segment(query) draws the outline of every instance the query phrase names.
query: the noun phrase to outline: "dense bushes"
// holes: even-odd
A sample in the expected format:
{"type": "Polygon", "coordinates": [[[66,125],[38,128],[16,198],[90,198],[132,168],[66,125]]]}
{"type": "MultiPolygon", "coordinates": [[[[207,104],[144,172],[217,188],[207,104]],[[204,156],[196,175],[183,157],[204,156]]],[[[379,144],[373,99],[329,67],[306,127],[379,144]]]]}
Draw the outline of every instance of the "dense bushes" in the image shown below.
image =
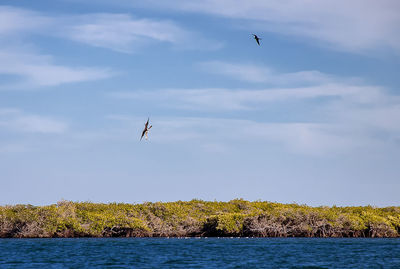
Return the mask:
{"type": "Polygon", "coordinates": [[[294,204],[283,204],[257,201],[253,202],[238,199],[227,202],[212,202],[197,200],[162,203],[124,204],[120,203],[100,204],[85,202],[60,201],[56,205],[44,206],[20,205],[0,207],[0,237],[109,237],[162,236],[245,236],[270,237],[400,237],[400,207],[375,208],[370,206],[364,207],[312,207],[294,204]]]}

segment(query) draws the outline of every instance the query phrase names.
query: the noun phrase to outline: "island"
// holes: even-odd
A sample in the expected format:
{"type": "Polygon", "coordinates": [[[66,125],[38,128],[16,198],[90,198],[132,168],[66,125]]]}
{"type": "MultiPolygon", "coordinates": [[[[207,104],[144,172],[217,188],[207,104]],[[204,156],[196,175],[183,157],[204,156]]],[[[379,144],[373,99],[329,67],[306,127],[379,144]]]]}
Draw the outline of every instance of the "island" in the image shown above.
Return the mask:
{"type": "Polygon", "coordinates": [[[22,205],[12,205],[0,206],[0,238],[7,238],[108,237],[400,237],[400,207],[396,206],[386,207],[362,206],[353,207],[325,206],[313,207],[305,205],[280,203],[263,201],[248,201],[241,199],[237,199],[226,202],[212,201],[206,201],[196,199],[189,201],[163,202],[149,202],[133,204],[121,203],[103,203],[60,201],[56,204],[44,206],[22,205]]]}

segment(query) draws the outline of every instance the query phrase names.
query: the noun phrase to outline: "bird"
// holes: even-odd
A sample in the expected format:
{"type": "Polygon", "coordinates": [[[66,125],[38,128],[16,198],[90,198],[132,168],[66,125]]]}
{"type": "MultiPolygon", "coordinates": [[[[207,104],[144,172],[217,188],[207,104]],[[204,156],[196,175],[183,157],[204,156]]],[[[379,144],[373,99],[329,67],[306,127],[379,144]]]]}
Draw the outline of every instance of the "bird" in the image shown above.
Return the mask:
{"type": "Polygon", "coordinates": [[[148,140],[148,132],[152,127],[152,125],[148,126],[149,124],[149,117],[147,121],[145,124],[144,131],[143,129],[142,134],[140,139],[141,141],[144,135],[145,137],[145,139],[148,140]]]}
{"type": "Polygon", "coordinates": [[[260,44],[259,40],[261,40],[261,38],[260,38],[255,34],[251,34],[255,37],[254,38],[259,46],[260,46],[260,44]]]}

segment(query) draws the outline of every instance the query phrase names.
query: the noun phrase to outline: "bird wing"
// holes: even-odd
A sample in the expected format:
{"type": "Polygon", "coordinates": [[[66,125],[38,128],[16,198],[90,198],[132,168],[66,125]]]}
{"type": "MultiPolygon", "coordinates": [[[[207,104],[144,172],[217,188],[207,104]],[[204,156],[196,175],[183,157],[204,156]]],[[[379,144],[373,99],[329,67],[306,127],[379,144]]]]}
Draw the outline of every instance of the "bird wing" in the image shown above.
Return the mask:
{"type": "Polygon", "coordinates": [[[152,128],[152,126],[151,124],[148,128],[148,130],[152,128]]]}
{"type": "Polygon", "coordinates": [[[145,128],[142,133],[140,140],[142,140],[142,139],[146,132],[147,128],[145,128]]]}

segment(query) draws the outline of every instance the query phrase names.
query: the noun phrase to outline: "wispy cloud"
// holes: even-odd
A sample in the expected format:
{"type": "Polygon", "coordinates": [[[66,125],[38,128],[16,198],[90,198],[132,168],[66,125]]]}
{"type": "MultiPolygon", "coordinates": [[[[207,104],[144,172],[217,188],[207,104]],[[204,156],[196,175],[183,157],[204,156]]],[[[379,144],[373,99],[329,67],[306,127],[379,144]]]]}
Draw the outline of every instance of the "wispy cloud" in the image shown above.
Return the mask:
{"type": "Polygon", "coordinates": [[[39,14],[39,13],[28,10],[6,6],[0,6],[0,39],[6,35],[13,35],[17,33],[29,31],[35,31],[51,24],[52,22],[51,18],[39,14]]]}
{"type": "Polygon", "coordinates": [[[173,43],[177,42],[180,36],[183,35],[183,31],[177,26],[170,22],[153,21],[146,19],[133,20],[130,16],[122,14],[98,14],[84,17],[80,23],[75,23],[66,27],[67,29],[67,37],[79,42],[85,43],[89,45],[106,48],[122,52],[132,52],[133,49],[151,40],[163,42],[173,43]]]}
{"type": "MultiPolygon", "coordinates": [[[[157,131],[151,134],[152,143],[189,143],[193,147],[197,147],[201,150],[209,151],[214,149],[219,153],[225,153],[244,143],[249,147],[265,148],[278,146],[289,152],[307,155],[329,156],[353,153],[385,151],[389,148],[398,147],[398,140],[400,136],[400,129],[381,125],[382,121],[394,124],[400,120],[400,114],[398,110],[396,115],[383,113],[380,118],[372,109],[369,114],[376,118],[371,122],[365,123],[357,117],[348,120],[340,116],[324,123],[289,122],[285,123],[264,122],[249,120],[219,118],[189,117],[167,117],[163,116],[155,117],[152,122],[157,131]]],[[[122,126],[129,126],[139,121],[136,117],[131,117],[124,115],[111,115],[109,119],[123,122],[122,126]]],[[[131,136],[132,130],[125,134],[131,136]]],[[[139,130],[140,126],[136,126],[139,130]]]]}
{"type": "Polygon", "coordinates": [[[109,49],[121,52],[131,53],[142,46],[154,42],[161,42],[168,43],[180,48],[209,49],[217,49],[223,45],[219,42],[207,40],[199,35],[189,31],[183,28],[174,22],[169,20],[159,20],[144,18],[134,18],[126,14],[90,14],[85,16],[75,17],[73,22],[68,19],[64,26],[65,30],[60,35],[60,36],[90,45],[109,49]],[[197,39],[197,43],[192,41],[197,39]]]}
{"type": "Polygon", "coordinates": [[[66,83],[72,83],[105,79],[113,76],[117,73],[109,69],[100,67],[70,66],[57,63],[53,56],[43,54],[29,42],[32,35],[44,35],[71,40],[93,46],[109,49],[120,52],[131,53],[143,45],[160,42],[168,43],[180,48],[213,49],[221,47],[221,43],[208,40],[195,33],[186,30],[172,21],[166,20],[158,20],[143,18],[134,18],[126,14],[112,14],[106,13],[78,15],[61,15],[56,17],[25,9],[4,6],[0,6],[0,74],[16,76],[23,82],[7,84],[0,83],[1,89],[32,88],[47,86],[55,86],[66,83]]]}
{"type": "Polygon", "coordinates": [[[18,109],[11,109],[5,108],[0,110],[0,125],[3,130],[7,130],[16,132],[31,133],[54,134],[60,134],[65,132],[68,128],[68,124],[62,121],[54,119],[49,117],[32,114],[27,113],[18,109]]]}
{"type": "Polygon", "coordinates": [[[53,56],[40,53],[30,41],[30,36],[34,34],[40,34],[47,35],[50,33],[57,33],[56,29],[60,24],[63,19],[48,16],[29,10],[5,6],[0,6],[0,74],[14,76],[18,77],[18,82],[11,82],[5,85],[6,82],[0,83],[0,89],[27,89],[48,86],[55,86],[66,83],[72,83],[104,79],[111,77],[116,73],[106,68],[77,66],[69,66],[57,63],[53,56]]]}
{"type": "Polygon", "coordinates": [[[206,72],[213,73],[226,76],[233,79],[257,83],[263,83],[285,85],[291,84],[308,83],[316,84],[317,83],[326,83],[334,80],[334,76],[325,74],[314,70],[286,73],[280,73],[273,70],[273,69],[266,66],[262,66],[253,64],[231,63],[222,61],[206,61],[198,64],[201,69],[206,72]]]}
{"type": "Polygon", "coordinates": [[[223,43],[219,41],[207,39],[200,34],[186,29],[175,22],[170,20],[163,20],[148,18],[135,18],[128,14],[114,13],[93,13],[82,15],[73,15],[63,14],[56,17],[29,10],[4,6],[0,6],[0,40],[6,36],[17,36],[22,33],[25,35],[34,34],[38,34],[67,39],[86,44],[91,46],[100,47],[126,53],[131,53],[145,45],[161,43],[171,44],[174,48],[189,49],[214,50],[222,47],[223,43]]]}
{"type": "Polygon", "coordinates": [[[23,49],[3,49],[0,53],[0,74],[13,75],[19,76],[23,80],[17,84],[5,85],[1,85],[3,89],[16,87],[23,88],[32,88],[44,86],[54,86],[67,83],[81,82],[108,78],[114,75],[115,73],[108,69],[81,67],[72,67],[56,64],[54,64],[51,56],[39,54],[31,51],[27,51],[23,49]]]}
{"type": "MultiPolygon", "coordinates": [[[[224,149],[230,139],[237,141],[245,137],[251,140],[282,145],[288,150],[308,154],[342,153],[357,150],[390,148],[390,144],[397,147],[400,136],[400,126],[396,123],[400,122],[400,96],[392,94],[383,87],[365,84],[361,79],[336,77],[316,71],[311,72],[312,76],[303,76],[298,74],[308,74],[308,70],[288,74],[275,72],[270,69],[253,66],[233,65],[233,70],[217,71],[233,77],[242,76],[249,81],[262,80],[265,76],[274,77],[274,85],[260,89],[238,89],[218,88],[196,89],[168,89],[149,91],[115,92],[109,95],[116,98],[143,103],[149,102],[160,104],[160,108],[177,109],[189,111],[198,111],[223,115],[227,112],[238,111],[255,112],[259,114],[267,111],[285,115],[285,122],[270,122],[266,119],[261,121],[215,118],[180,118],[154,124],[161,125],[160,136],[154,135],[154,139],[195,139],[199,141],[206,137],[209,143],[220,143],[224,149]],[[299,118],[298,113],[307,115],[299,118]],[[304,108],[306,105],[307,111],[295,107],[304,108]],[[212,140],[219,137],[216,141],[212,140]]],[[[225,67],[225,63],[211,62],[205,66],[225,67]]]]}
{"type": "Polygon", "coordinates": [[[336,0],[319,1],[315,0],[298,0],[286,1],[274,0],[270,1],[258,0],[241,1],[233,0],[211,0],[193,1],[175,0],[167,4],[159,1],[152,1],[146,5],[150,7],[155,6],[200,13],[204,13],[238,20],[237,25],[245,24],[247,28],[256,29],[263,32],[272,32],[287,35],[301,37],[328,46],[333,49],[341,49],[356,52],[379,48],[390,48],[398,52],[400,51],[400,17],[399,13],[400,3],[396,0],[385,0],[381,1],[367,0],[340,1],[336,0]]]}
{"type": "Polygon", "coordinates": [[[245,89],[237,90],[216,88],[212,89],[170,89],[151,91],[119,92],[111,93],[110,96],[121,99],[142,100],[158,100],[160,104],[170,107],[174,107],[182,109],[199,110],[238,110],[261,109],[268,103],[296,100],[300,101],[303,100],[321,98],[325,97],[335,101],[339,98],[343,102],[348,102],[360,104],[367,104],[382,99],[388,99],[383,89],[375,86],[350,85],[335,83],[314,86],[286,88],[271,88],[259,90],[245,89]]]}
{"type": "MultiPolygon", "coordinates": [[[[289,152],[308,155],[327,155],[345,154],[350,152],[359,151],[363,149],[376,150],[385,143],[390,144],[390,142],[374,137],[368,128],[360,128],[360,126],[353,126],[337,123],[306,123],[302,122],[282,123],[261,122],[250,120],[246,120],[219,118],[187,117],[158,117],[151,122],[157,128],[157,132],[152,132],[151,137],[152,143],[189,143],[193,147],[197,147],[201,150],[209,152],[213,150],[217,153],[225,153],[244,143],[249,147],[265,148],[272,147],[281,147],[289,152]]],[[[130,120],[128,116],[118,117],[115,115],[109,119],[124,121],[123,125],[126,126],[127,122],[134,122],[138,120],[133,116],[130,120]]],[[[131,131],[126,133],[131,135],[131,131]]]]}

